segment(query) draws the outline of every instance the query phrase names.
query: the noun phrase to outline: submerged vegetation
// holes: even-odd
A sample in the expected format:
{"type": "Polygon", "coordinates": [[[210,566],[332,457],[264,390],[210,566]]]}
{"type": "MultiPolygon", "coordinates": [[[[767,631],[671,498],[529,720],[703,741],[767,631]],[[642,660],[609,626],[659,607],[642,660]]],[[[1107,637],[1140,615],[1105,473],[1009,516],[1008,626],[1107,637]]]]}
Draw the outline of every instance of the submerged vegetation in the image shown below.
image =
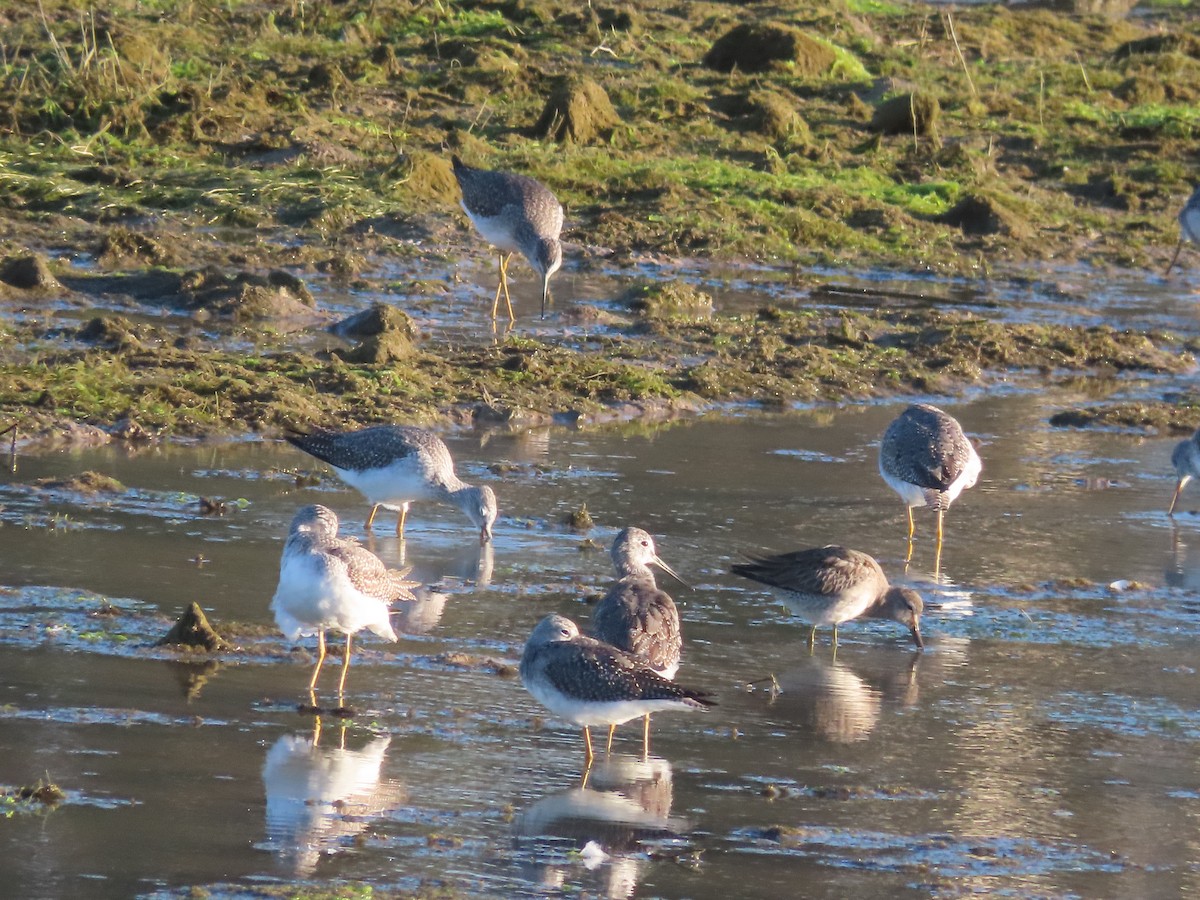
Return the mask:
{"type": "Polygon", "coordinates": [[[402,325],[382,331],[352,352],[298,352],[277,341],[272,317],[303,314],[315,304],[300,275],[316,271],[351,279],[422,246],[445,246],[465,237],[449,152],[481,165],[531,173],[552,187],[568,209],[568,257],[615,257],[642,252],[983,272],[999,261],[1059,258],[1122,265],[1162,264],[1178,235],[1173,215],[1191,186],[1200,113],[1200,32],[1185,8],[1164,4],[1137,18],[988,4],[959,9],[859,0],[788,6],[705,3],[576,4],[559,0],[467,0],[272,4],[254,0],[118,0],[102,9],[76,0],[45,0],[36,7],[5,2],[0,75],[0,301],[119,294],[138,303],[182,309],[219,330],[259,323],[252,351],[174,338],[155,325],[105,313],[80,331],[26,315],[0,331],[0,410],[37,423],[81,421],[120,431],[191,433],[279,427],[284,421],[426,419],[481,402],[504,417],[524,412],[589,414],[612,403],[695,404],[734,398],[776,402],[946,389],[1014,368],[1141,368],[1177,372],[1192,363],[1186,340],[1081,329],[1010,328],[934,311],[823,316],[766,308],[751,316],[715,316],[707,298],[646,289],[610,336],[578,348],[515,337],[487,347],[418,345],[402,325]],[[95,262],[103,285],[46,256],[95,262]]]}

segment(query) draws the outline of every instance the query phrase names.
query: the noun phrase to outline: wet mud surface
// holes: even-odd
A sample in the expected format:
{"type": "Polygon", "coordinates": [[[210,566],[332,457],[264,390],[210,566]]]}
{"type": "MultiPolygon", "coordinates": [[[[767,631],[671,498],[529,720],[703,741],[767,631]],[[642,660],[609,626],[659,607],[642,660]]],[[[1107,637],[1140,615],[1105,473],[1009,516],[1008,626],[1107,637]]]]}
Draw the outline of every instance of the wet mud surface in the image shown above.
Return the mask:
{"type": "Polygon", "coordinates": [[[1046,410],[1071,405],[1080,393],[1062,390],[946,404],[979,442],[985,475],[951,510],[940,576],[933,576],[932,517],[918,514],[917,544],[906,570],[905,513],[874,470],[877,437],[899,408],[892,402],[778,415],[711,416],[671,425],[553,426],[450,437],[467,477],[492,484],[502,501],[494,546],[481,550],[455,509],[416,505],[402,546],[386,526],[367,536],[362,498],[333,481],[298,485],[283,474],[296,451],[277,441],[154,446],[133,454],[116,445],[19,457],[0,488],[6,588],[0,599],[5,747],[0,782],[17,787],[49,776],[65,795],[56,805],[13,804],[5,836],[11,882],[108,894],[250,896],[269,889],[335,897],[364,882],[382,896],[534,896],[582,891],[601,896],[771,896],[803,877],[815,895],[946,896],[985,891],[1027,896],[1168,890],[1190,882],[1188,823],[1199,788],[1192,763],[1200,729],[1194,691],[1196,502],[1189,490],[1169,520],[1171,437],[1052,428],[1046,410]],[[530,700],[512,671],[528,629],[550,610],[587,622],[593,599],[611,577],[606,548],[619,526],[636,520],[656,534],[660,553],[694,588],[672,587],[683,617],[685,649],[679,680],[716,690],[720,706],[704,714],[655,716],[650,759],[638,758],[636,728],[626,726],[583,784],[581,737],[530,700]],[[428,587],[394,618],[400,642],[357,641],[348,685],[354,718],[299,713],[315,648],[282,640],[268,613],[284,531],[296,505],[314,500],[337,508],[349,532],[428,587]],[[903,630],[879,622],[844,625],[836,655],[823,634],[811,656],[802,627],[766,591],[727,572],[743,554],[833,541],[871,548],[891,577],[925,594],[927,652],[915,653],[903,630]],[[231,647],[215,654],[153,645],[194,600],[231,647]],[[34,483],[68,483],[70,471],[102,472],[125,487],[101,494],[65,488],[36,501],[34,483]],[[224,498],[225,516],[204,515],[194,497],[224,498]],[[593,527],[574,531],[564,519],[585,504],[593,527]],[[117,828],[131,840],[117,847],[101,836],[117,828]]]}

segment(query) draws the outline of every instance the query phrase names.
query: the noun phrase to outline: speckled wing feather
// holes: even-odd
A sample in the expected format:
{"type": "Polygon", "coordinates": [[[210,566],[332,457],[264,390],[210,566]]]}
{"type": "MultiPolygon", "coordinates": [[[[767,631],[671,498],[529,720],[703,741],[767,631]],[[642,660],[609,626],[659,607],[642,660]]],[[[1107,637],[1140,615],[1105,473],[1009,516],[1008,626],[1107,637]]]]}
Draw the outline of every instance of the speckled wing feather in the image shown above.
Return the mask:
{"type": "MultiPolygon", "coordinates": [[[[881,456],[883,466],[890,475],[927,491],[944,492],[963,472],[971,456],[971,445],[956,422],[946,414],[924,405],[913,405],[889,425],[884,435],[881,456]]],[[[926,503],[937,507],[936,498],[927,496],[926,503]]]]}
{"type": "Polygon", "coordinates": [[[833,545],[803,550],[767,557],[752,557],[750,562],[734,564],[731,569],[734,573],[768,585],[800,593],[822,596],[837,594],[868,579],[885,577],[875,560],[867,554],[833,545]]]}
{"type": "Polygon", "coordinates": [[[294,429],[285,437],[288,442],[316,458],[342,469],[365,470],[385,467],[398,460],[419,454],[448,454],[444,444],[436,435],[419,428],[404,426],[376,426],[349,432],[340,432],[329,430],[315,430],[309,434],[294,429]]]}
{"type": "Polygon", "coordinates": [[[596,608],[592,621],[592,632],[599,639],[631,654],[648,663],[650,667],[660,672],[678,664],[682,646],[682,639],[678,612],[671,596],[658,588],[653,578],[628,577],[618,581],[596,608]]]}
{"type": "Polygon", "coordinates": [[[379,558],[364,547],[350,541],[340,540],[323,547],[328,555],[345,563],[348,578],[353,586],[364,594],[388,603],[401,600],[411,601],[417,599],[410,589],[418,583],[404,580],[404,576],[408,570],[401,571],[389,570],[379,558]]]}
{"type": "Polygon", "coordinates": [[[456,156],[452,158],[455,176],[462,192],[463,204],[473,216],[491,219],[500,217],[506,207],[515,207],[526,212],[537,221],[547,220],[556,215],[561,230],[562,209],[560,205],[550,190],[534,179],[523,175],[491,171],[467,166],[456,156]]]}
{"type": "Polygon", "coordinates": [[[579,700],[598,702],[641,700],[677,700],[682,703],[707,707],[715,705],[708,693],[683,687],[661,676],[628,654],[592,638],[578,636],[571,641],[554,643],[541,648],[543,673],[552,686],[563,694],[579,700]]]}

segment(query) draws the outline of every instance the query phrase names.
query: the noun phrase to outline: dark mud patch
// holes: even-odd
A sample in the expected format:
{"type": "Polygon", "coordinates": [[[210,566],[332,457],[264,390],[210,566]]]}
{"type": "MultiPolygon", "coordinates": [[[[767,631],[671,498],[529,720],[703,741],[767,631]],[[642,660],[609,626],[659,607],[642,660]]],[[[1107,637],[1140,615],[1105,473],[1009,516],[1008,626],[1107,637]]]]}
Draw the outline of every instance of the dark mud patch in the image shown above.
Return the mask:
{"type": "Polygon", "coordinates": [[[816,77],[829,73],[837,59],[836,53],[828,46],[793,27],[775,23],[745,23],[735,27],[716,40],[703,59],[704,65],[721,72],[765,72],[776,66],[784,67],[799,77],[816,77]]]}
{"type": "Polygon", "coordinates": [[[48,294],[61,292],[63,288],[55,276],[47,260],[41,254],[25,254],[7,258],[0,262],[0,281],[5,286],[21,293],[48,294]]]}
{"type": "Polygon", "coordinates": [[[1061,411],[1052,415],[1049,420],[1050,426],[1064,428],[1094,428],[1118,430],[1151,435],[1159,434],[1185,436],[1200,428],[1200,393],[1170,394],[1157,402],[1123,402],[1101,405],[1080,407],[1061,411]]]}

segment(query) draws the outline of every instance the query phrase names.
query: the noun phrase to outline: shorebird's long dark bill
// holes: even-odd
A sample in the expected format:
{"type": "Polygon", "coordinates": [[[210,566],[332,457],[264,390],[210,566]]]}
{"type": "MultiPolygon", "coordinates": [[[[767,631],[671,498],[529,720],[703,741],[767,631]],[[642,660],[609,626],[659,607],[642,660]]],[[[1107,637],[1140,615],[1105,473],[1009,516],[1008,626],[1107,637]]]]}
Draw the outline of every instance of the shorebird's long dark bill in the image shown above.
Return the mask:
{"type": "Polygon", "coordinates": [[[541,318],[544,319],[546,314],[547,304],[549,296],[549,274],[543,276],[543,288],[542,299],[541,318]]]}
{"type": "Polygon", "coordinates": [[[656,555],[651,561],[665,572],[670,575],[681,584],[692,591],[692,586],[685,581],[668,565],[656,555]]]}
{"type": "Polygon", "coordinates": [[[916,645],[919,649],[923,650],[925,646],[920,631],[919,626],[914,626],[911,630],[912,636],[916,645]]]}

